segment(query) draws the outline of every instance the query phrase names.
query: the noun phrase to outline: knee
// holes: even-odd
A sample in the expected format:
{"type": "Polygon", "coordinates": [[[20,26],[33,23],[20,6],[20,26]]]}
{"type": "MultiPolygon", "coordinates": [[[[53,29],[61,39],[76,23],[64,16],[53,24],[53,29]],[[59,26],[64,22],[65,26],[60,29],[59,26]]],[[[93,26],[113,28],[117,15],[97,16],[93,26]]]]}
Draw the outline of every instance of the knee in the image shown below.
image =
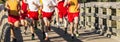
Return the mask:
{"type": "Polygon", "coordinates": [[[50,26],[50,21],[48,21],[47,26],[50,26]]]}
{"type": "Polygon", "coordinates": [[[48,21],[47,18],[44,17],[43,20],[45,24],[46,27],[48,25],[48,21]]]}
{"type": "Polygon", "coordinates": [[[28,24],[28,23],[25,19],[25,26],[29,25],[28,24]]]}
{"type": "Polygon", "coordinates": [[[14,24],[15,27],[19,27],[20,23],[19,21],[16,21],[14,24]]]}
{"type": "Polygon", "coordinates": [[[74,22],[76,24],[78,24],[78,17],[75,17],[74,22]]]}
{"type": "Polygon", "coordinates": [[[9,22],[8,23],[9,25],[13,25],[13,23],[9,22]]]}
{"type": "Polygon", "coordinates": [[[24,20],[22,20],[20,21],[21,25],[24,25],[24,20]]]}
{"type": "Polygon", "coordinates": [[[61,19],[63,18],[58,19],[60,20],[60,22],[64,21],[61,19]]]}
{"type": "Polygon", "coordinates": [[[70,23],[70,26],[73,27],[73,23],[70,23]]]}
{"type": "Polygon", "coordinates": [[[44,21],[44,25],[47,26],[48,25],[47,21],[44,21]]]}

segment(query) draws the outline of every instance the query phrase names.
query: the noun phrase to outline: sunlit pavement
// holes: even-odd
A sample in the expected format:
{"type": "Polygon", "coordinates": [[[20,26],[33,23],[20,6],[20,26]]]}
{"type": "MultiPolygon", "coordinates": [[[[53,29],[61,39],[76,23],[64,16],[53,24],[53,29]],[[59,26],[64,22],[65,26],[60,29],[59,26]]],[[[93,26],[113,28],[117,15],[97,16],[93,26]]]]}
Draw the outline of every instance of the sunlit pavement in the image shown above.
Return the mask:
{"type": "MultiPolygon", "coordinates": [[[[120,42],[116,40],[111,38],[108,38],[104,36],[101,36],[99,34],[96,34],[89,30],[85,30],[85,29],[79,29],[79,34],[81,35],[80,36],[73,39],[70,38],[70,34],[64,34],[64,31],[63,28],[61,28],[59,29],[54,26],[51,26],[52,30],[48,34],[49,34],[49,40],[48,41],[45,41],[42,39],[42,33],[41,31],[40,28],[39,28],[40,29],[35,31],[36,32],[35,40],[31,40],[31,35],[29,29],[27,30],[27,35],[24,34],[23,31],[21,31],[22,33],[23,40],[24,42],[120,42]]],[[[68,33],[70,33],[69,28],[68,28],[68,33]]],[[[23,29],[22,30],[23,30],[23,29]]]]}

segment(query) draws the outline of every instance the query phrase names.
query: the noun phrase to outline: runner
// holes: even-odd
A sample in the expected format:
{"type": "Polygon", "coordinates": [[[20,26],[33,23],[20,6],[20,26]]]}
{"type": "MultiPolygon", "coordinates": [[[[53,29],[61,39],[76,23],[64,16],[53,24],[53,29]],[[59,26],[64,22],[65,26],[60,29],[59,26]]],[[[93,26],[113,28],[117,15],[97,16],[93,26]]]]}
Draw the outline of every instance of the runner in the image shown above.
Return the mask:
{"type": "Polygon", "coordinates": [[[26,34],[27,28],[27,24],[28,26],[27,22],[28,24],[27,20],[24,19],[27,17],[27,11],[28,13],[27,6],[28,6],[26,2],[26,0],[24,0],[20,1],[21,8],[20,13],[20,15],[21,25],[25,27],[24,33],[26,34]]]}
{"type": "Polygon", "coordinates": [[[33,41],[35,38],[34,33],[34,29],[38,27],[37,26],[38,14],[39,7],[42,6],[40,4],[40,0],[27,0],[29,12],[28,11],[28,16],[30,19],[31,23],[30,30],[31,28],[32,37],[31,37],[33,41]],[[35,25],[35,26],[34,27],[34,25],[35,25]]]}
{"type": "MultiPolygon", "coordinates": [[[[67,12],[67,5],[66,4],[67,0],[66,1],[64,0],[57,0],[58,5],[57,6],[58,10],[59,20],[60,24],[58,22],[59,25],[62,24],[64,24],[65,29],[65,33],[67,33],[67,18],[66,20],[67,12]],[[64,22],[65,23],[63,23],[63,22],[64,22]]],[[[58,27],[59,27],[59,26],[58,26],[58,27]]]]}
{"type": "Polygon", "coordinates": [[[76,36],[80,35],[78,33],[78,28],[77,30],[78,26],[78,21],[79,11],[79,7],[78,0],[69,0],[68,3],[69,4],[68,11],[68,20],[70,23],[70,29],[72,38],[74,38],[74,34],[76,34],[76,36]]]}
{"type": "Polygon", "coordinates": [[[38,11],[39,15],[39,17],[38,15],[39,20],[38,24],[41,28],[42,29],[45,27],[43,26],[44,24],[42,17],[42,7],[43,9],[42,4],[42,0],[40,0],[41,7],[40,7],[38,11]]]}
{"type": "Polygon", "coordinates": [[[50,21],[54,11],[56,5],[55,0],[42,0],[43,6],[42,13],[42,17],[45,24],[44,33],[43,31],[44,36],[44,40],[48,40],[48,33],[47,33],[49,29],[50,31],[50,21]]]}
{"type": "Polygon", "coordinates": [[[20,17],[19,12],[18,14],[20,7],[19,9],[20,4],[19,6],[19,1],[17,0],[7,0],[5,6],[7,8],[8,12],[8,22],[11,26],[11,31],[10,29],[12,41],[15,42],[16,42],[16,39],[14,29],[17,28],[18,30],[19,26],[19,21],[20,23],[19,19],[20,17]]]}

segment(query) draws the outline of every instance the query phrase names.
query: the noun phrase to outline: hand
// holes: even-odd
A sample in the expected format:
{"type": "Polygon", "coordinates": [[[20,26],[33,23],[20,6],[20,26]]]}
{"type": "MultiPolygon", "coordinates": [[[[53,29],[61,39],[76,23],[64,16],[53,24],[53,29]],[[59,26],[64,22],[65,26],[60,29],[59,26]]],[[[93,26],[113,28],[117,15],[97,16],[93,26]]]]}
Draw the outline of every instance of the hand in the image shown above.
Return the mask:
{"type": "Polygon", "coordinates": [[[18,12],[19,16],[21,13],[19,10],[18,12]]]}
{"type": "Polygon", "coordinates": [[[34,1],[33,4],[35,5],[34,1]]]}
{"type": "Polygon", "coordinates": [[[61,1],[63,0],[56,0],[60,2],[61,1]]]}
{"type": "Polygon", "coordinates": [[[54,6],[49,6],[49,8],[52,8],[54,6]]]}
{"type": "Polygon", "coordinates": [[[23,9],[22,11],[21,9],[21,13],[24,13],[23,9]]]}
{"type": "Polygon", "coordinates": [[[66,7],[66,4],[64,4],[63,7],[66,7]]]}
{"type": "Polygon", "coordinates": [[[38,8],[39,8],[41,7],[37,4],[33,2],[34,5],[38,8]]]}
{"type": "Polygon", "coordinates": [[[79,9],[77,10],[80,10],[80,6],[79,3],[77,8],[79,9]]]}
{"type": "Polygon", "coordinates": [[[11,9],[7,7],[6,9],[9,11],[11,9]]]}
{"type": "Polygon", "coordinates": [[[53,7],[50,3],[48,6],[49,8],[53,7]]]}
{"type": "Polygon", "coordinates": [[[33,2],[33,5],[37,6],[37,4],[33,2]]]}
{"type": "Polygon", "coordinates": [[[63,0],[57,0],[57,4],[58,3],[63,0]]]}

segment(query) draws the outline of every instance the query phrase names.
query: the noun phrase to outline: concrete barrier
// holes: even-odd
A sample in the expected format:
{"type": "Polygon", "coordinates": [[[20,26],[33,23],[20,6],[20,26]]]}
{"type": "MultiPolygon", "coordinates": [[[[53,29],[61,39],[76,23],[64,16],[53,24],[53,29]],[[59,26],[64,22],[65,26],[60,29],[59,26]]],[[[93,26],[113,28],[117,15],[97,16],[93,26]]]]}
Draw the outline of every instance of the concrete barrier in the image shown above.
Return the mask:
{"type": "Polygon", "coordinates": [[[3,4],[0,4],[0,11],[4,10],[4,8],[5,8],[3,4]]]}
{"type": "Polygon", "coordinates": [[[7,19],[7,15],[5,11],[4,10],[4,5],[2,4],[0,4],[0,39],[2,34],[3,29],[2,31],[4,24],[8,22],[7,19]]]}
{"type": "Polygon", "coordinates": [[[82,19],[79,21],[83,21],[84,18],[85,20],[84,24],[80,24],[85,26],[83,27],[86,27],[86,29],[92,29],[90,30],[94,29],[101,32],[99,34],[109,37],[116,36],[116,37],[120,37],[120,31],[119,33],[120,29],[120,2],[92,2],[88,3],[84,3],[86,4],[81,3],[82,6],[80,7],[81,11],[81,13],[80,17],[83,17],[79,19],[82,19]],[[83,16],[82,12],[83,14],[85,11],[85,16],[83,16]],[[97,27],[97,29],[95,25],[99,25],[97,27]]]}

